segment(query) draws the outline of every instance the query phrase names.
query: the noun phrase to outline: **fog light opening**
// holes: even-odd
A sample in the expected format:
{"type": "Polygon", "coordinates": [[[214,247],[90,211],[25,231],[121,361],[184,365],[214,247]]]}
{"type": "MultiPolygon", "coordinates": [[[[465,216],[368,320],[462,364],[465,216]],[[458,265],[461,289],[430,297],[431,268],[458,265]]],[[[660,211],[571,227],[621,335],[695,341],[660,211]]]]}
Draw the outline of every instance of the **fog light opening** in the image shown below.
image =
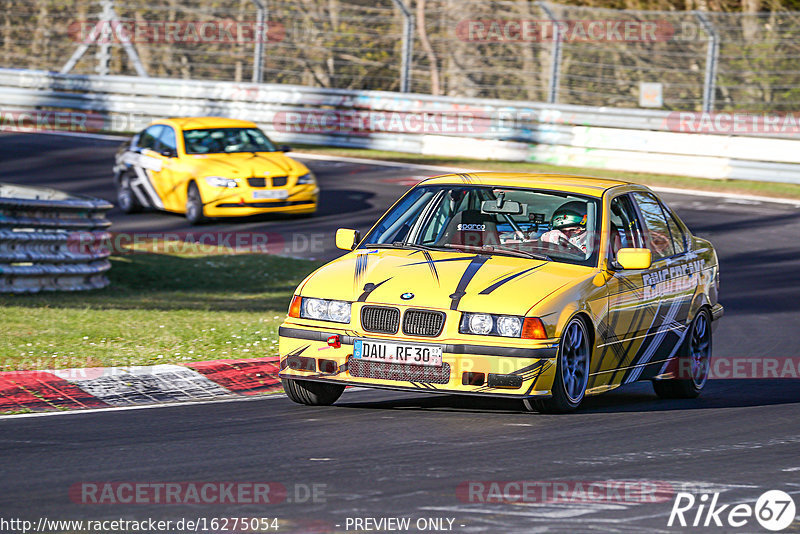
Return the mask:
{"type": "Polygon", "coordinates": [[[286,359],[286,364],[289,369],[301,371],[305,371],[316,372],[316,361],[314,358],[298,356],[291,356],[286,359]]]}
{"type": "Polygon", "coordinates": [[[320,373],[332,374],[336,373],[338,369],[338,365],[336,361],[323,359],[320,359],[318,363],[320,373]]]}
{"type": "Polygon", "coordinates": [[[485,381],[485,373],[468,372],[464,372],[462,376],[462,385],[469,386],[480,386],[484,385],[485,381]]]}
{"type": "Polygon", "coordinates": [[[522,385],[523,381],[522,376],[510,374],[496,374],[490,373],[488,376],[488,386],[490,387],[506,389],[519,389],[522,385]]]}

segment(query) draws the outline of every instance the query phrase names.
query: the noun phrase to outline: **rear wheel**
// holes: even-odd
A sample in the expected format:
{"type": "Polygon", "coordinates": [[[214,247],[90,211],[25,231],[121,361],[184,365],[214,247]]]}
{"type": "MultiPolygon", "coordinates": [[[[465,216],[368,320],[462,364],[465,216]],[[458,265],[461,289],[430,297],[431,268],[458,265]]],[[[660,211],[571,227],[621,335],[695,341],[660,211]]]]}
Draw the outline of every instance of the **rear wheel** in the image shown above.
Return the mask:
{"type": "Polygon", "coordinates": [[[335,384],[328,384],[320,382],[282,378],[282,382],[284,390],[289,398],[293,401],[300,404],[315,406],[331,405],[340,397],[346,386],[335,384]]]}
{"type": "Polygon", "coordinates": [[[576,316],[568,323],[563,333],[559,347],[556,372],[551,397],[546,399],[535,399],[535,410],[545,413],[562,413],[572,411],[578,408],[584,397],[588,381],[591,350],[590,341],[585,322],[576,316]]]}
{"type": "Polygon", "coordinates": [[[126,173],[123,173],[120,177],[117,184],[117,205],[124,213],[134,213],[142,211],[142,206],[136,196],[132,189],[130,176],[126,173]]]}
{"type": "Polygon", "coordinates": [[[709,367],[712,350],[712,336],[709,312],[705,309],[701,309],[690,325],[690,329],[678,359],[678,377],[688,377],[663,380],[653,380],[653,386],[656,394],[662,398],[694,398],[698,397],[708,378],[709,367]]]}
{"type": "Polygon", "coordinates": [[[192,225],[200,224],[206,221],[201,195],[197,186],[193,181],[188,187],[186,204],[185,209],[186,218],[192,225]]]}

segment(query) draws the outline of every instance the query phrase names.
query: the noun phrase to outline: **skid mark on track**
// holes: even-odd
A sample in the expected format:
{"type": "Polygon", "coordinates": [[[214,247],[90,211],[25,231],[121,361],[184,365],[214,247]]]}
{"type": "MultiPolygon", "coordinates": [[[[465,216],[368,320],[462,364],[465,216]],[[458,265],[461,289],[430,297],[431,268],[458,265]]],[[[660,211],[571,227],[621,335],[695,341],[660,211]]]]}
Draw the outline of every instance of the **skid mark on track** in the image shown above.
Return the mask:
{"type": "Polygon", "coordinates": [[[731,444],[722,444],[709,447],[679,447],[661,450],[639,451],[614,455],[599,456],[595,457],[570,459],[556,462],[563,463],[585,465],[609,465],[650,460],[662,460],[666,458],[685,457],[696,457],[701,455],[735,451],[745,451],[784,445],[792,445],[800,443],[800,434],[760,441],[750,441],[731,444]]]}

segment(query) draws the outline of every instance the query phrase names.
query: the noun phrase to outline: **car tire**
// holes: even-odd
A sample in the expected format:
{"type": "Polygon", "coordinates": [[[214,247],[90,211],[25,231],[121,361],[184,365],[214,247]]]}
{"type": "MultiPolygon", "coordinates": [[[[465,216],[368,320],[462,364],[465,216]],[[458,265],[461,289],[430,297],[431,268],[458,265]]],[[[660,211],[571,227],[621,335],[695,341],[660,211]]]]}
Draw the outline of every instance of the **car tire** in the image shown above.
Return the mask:
{"type": "Polygon", "coordinates": [[[202,198],[199,190],[197,186],[194,182],[191,182],[187,191],[187,197],[185,209],[185,214],[187,219],[191,224],[196,225],[201,224],[207,220],[204,213],[204,208],[202,198]]]}
{"type": "Polygon", "coordinates": [[[568,322],[564,330],[559,344],[556,370],[551,397],[544,399],[535,399],[534,406],[537,411],[544,413],[563,413],[572,411],[578,408],[584,398],[588,381],[591,352],[590,338],[586,324],[582,319],[575,317],[568,322]]]}
{"type": "Polygon", "coordinates": [[[688,334],[681,348],[677,363],[679,377],[688,369],[691,378],[678,378],[652,381],[655,393],[661,398],[670,399],[686,399],[698,397],[708,378],[712,349],[712,335],[710,314],[707,309],[702,308],[695,317],[690,326],[688,334]]]}
{"type": "Polygon", "coordinates": [[[283,385],[284,391],[291,400],[299,404],[314,406],[325,406],[333,404],[343,393],[345,386],[336,384],[328,384],[320,382],[282,378],[281,380],[283,385]]]}
{"type": "Polygon", "coordinates": [[[130,177],[127,173],[122,173],[117,183],[117,206],[125,213],[131,214],[134,213],[141,212],[143,208],[131,186],[130,177]]]}

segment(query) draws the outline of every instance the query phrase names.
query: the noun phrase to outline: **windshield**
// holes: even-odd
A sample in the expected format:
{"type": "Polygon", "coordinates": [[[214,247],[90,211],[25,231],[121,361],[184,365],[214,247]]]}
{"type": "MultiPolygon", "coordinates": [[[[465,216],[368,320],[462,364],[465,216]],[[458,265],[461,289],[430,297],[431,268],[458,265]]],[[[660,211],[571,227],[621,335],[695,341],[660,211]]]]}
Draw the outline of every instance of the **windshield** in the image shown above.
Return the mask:
{"type": "Polygon", "coordinates": [[[276,148],[266,135],[261,130],[254,128],[214,128],[210,129],[184,130],[183,136],[186,154],[230,153],[245,152],[276,152],[276,148]]]}
{"type": "Polygon", "coordinates": [[[372,248],[378,246],[413,247],[523,256],[584,265],[596,265],[599,240],[600,216],[597,199],[560,192],[513,188],[445,185],[441,186],[423,186],[412,189],[385,215],[365,238],[359,248],[372,248]]]}

